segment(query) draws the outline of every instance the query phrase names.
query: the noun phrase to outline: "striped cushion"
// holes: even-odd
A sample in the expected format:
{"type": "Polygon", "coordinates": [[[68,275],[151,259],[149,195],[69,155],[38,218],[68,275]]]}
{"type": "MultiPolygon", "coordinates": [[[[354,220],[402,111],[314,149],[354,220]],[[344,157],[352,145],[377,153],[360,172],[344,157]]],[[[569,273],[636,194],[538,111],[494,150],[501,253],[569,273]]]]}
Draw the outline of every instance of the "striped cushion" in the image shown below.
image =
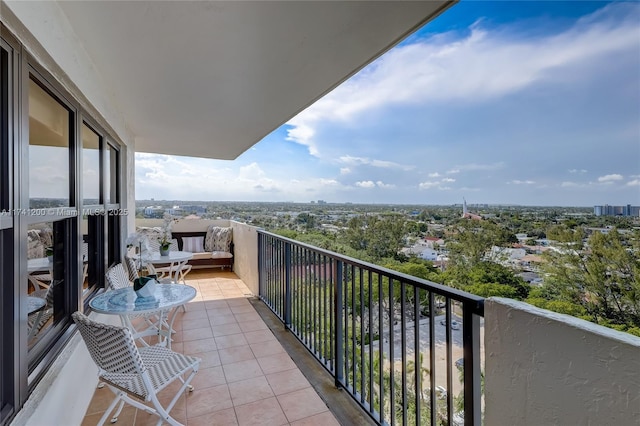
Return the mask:
{"type": "Polygon", "coordinates": [[[204,252],[203,242],[205,237],[200,236],[198,237],[183,237],[183,250],[189,252],[195,253],[204,252]]]}

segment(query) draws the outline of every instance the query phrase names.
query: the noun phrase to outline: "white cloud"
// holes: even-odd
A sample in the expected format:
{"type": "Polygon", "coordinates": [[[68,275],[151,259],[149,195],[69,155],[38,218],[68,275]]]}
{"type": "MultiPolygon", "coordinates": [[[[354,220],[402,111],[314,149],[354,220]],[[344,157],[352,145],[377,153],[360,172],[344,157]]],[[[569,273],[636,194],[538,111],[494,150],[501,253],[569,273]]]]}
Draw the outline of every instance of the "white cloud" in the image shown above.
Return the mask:
{"type": "Polygon", "coordinates": [[[373,167],[382,168],[407,170],[411,170],[415,168],[415,166],[409,165],[405,165],[389,161],[380,160],[372,159],[364,157],[357,157],[347,155],[339,157],[338,161],[351,166],[368,165],[373,167]]]}
{"type": "MultiPolygon", "coordinates": [[[[148,198],[186,200],[248,200],[263,201],[286,200],[307,200],[310,196],[324,197],[328,191],[349,191],[350,188],[331,178],[315,177],[303,178],[286,174],[276,178],[273,171],[268,171],[256,162],[242,165],[236,162],[136,153],[136,197],[140,199],[148,198]],[[187,174],[182,172],[186,168],[192,171],[187,174]]],[[[279,170],[280,165],[274,167],[279,170]]]]}
{"type": "Polygon", "coordinates": [[[537,182],[530,180],[524,180],[526,181],[518,180],[513,180],[507,183],[518,185],[529,185],[534,184],[537,182]]]}
{"type": "Polygon", "coordinates": [[[242,179],[246,179],[250,180],[257,179],[264,176],[264,172],[256,162],[254,162],[246,166],[240,167],[239,171],[239,175],[238,177],[242,179]]]}
{"type": "Polygon", "coordinates": [[[598,178],[598,182],[605,183],[612,183],[623,179],[623,176],[619,174],[610,174],[608,175],[602,176],[598,178]]]}
{"type": "Polygon", "coordinates": [[[357,187],[366,188],[373,188],[377,185],[374,182],[369,180],[370,181],[360,181],[355,183],[355,184],[357,187]]]}
{"type": "MultiPolygon", "coordinates": [[[[497,24],[490,18],[470,29],[420,40],[420,33],[397,47],[259,143],[232,163],[136,153],[136,195],[149,198],[278,201],[323,199],[338,202],[386,202],[451,204],[472,193],[479,202],[551,205],[588,205],[597,197],[598,203],[625,204],[638,199],[637,137],[638,121],[637,115],[639,76],[637,25],[640,6],[618,3],[603,7],[609,12],[586,19],[559,33],[551,27],[560,21],[563,27],[569,18],[556,15],[550,3],[548,16],[497,24]],[[602,141],[607,140],[607,149],[620,155],[602,156],[602,141]],[[599,181],[614,170],[622,179],[599,181]],[[285,137],[309,148],[304,150],[282,141],[285,137]],[[575,141],[579,139],[582,149],[575,151],[575,141]],[[618,11],[618,19],[610,19],[613,10],[618,11]]],[[[469,7],[464,2],[452,9],[469,7]]]]}
{"type": "Polygon", "coordinates": [[[426,182],[422,182],[418,185],[419,187],[419,189],[428,189],[439,186],[440,184],[440,182],[428,181],[424,181],[426,182]]]}
{"type": "Polygon", "coordinates": [[[616,4],[605,8],[576,22],[572,27],[560,33],[528,38],[518,34],[519,28],[502,27],[499,31],[489,31],[480,21],[470,27],[469,33],[462,37],[455,33],[441,34],[393,49],[327,95],[290,120],[287,139],[308,147],[310,155],[321,156],[315,139],[316,127],[323,122],[351,122],[366,111],[392,105],[405,104],[434,103],[453,100],[469,103],[479,102],[519,91],[549,76],[551,71],[574,67],[582,63],[620,50],[637,48],[637,10],[633,6],[616,4]]]}
{"type": "Polygon", "coordinates": [[[385,184],[385,183],[381,181],[377,181],[376,184],[378,187],[386,189],[390,189],[395,188],[395,185],[393,184],[385,184]]]}
{"type": "Polygon", "coordinates": [[[490,171],[502,169],[505,165],[503,161],[491,164],[481,164],[473,163],[462,165],[457,166],[457,170],[462,171],[490,171]]]}
{"type": "Polygon", "coordinates": [[[318,156],[319,152],[312,137],[315,135],[315,130],[303,121],[295,117],[287,123],[292,126],[287,132],[286,140],[295,142],[308,147],[309,154],[313,156],[318,156]]]}
{"type": "Polygon", "coordinates": [[[323,186],[341,186],[341,184],[337,181],[334,179],[319,179],[320,184],[323,186]]]}

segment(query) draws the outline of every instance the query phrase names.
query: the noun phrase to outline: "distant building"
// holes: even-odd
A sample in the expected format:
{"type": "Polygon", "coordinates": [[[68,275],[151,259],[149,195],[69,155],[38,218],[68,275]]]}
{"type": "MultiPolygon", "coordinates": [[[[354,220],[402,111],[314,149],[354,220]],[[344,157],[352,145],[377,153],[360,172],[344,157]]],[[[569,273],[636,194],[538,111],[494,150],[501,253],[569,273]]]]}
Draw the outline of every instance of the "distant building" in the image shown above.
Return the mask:
{"type": "Polygon", "coordinates": [[[632,206],[628,203],[627,205],[621,206],[601,205],[603,206],[594,206],[594,216],[632,216],[636,217],[640,216],[640,206],[632,206]]]}
{"type": "Polygon", "coordinates": [[[443,247],[445,243],[443,239],[442,238],[432,237],[424,237],[424,242],[425,246],[429,248],[434,249],[437,247],[443,247]]]}
{"type": "Polygon", "coordinates": [[[206,207],[201,205],[185,205],[181,206],[181,208],[184,212],[197,215],[206,213],[206,207]]]}
{"type": "Polygon", "coordinates": [[[148,206],[143,209],[143,214],[145,218],[162,218],[165,210],[162,206],[148,206]]]}
{"type": "Polygon", "coordinates": [[[463,211],[462,218],[465,218],[475,220],[482,220],[482,216],[472,213],[469,212],[467,206],[466,199],[463,198],[463,211]]]}
{"type": "Polygon", "coordinates": [[[432,249],[426,248],[419,255],[419,257],[425,260],[432,261],[436,261],[438,257],[438,255],[437,251],[432,249]]]}

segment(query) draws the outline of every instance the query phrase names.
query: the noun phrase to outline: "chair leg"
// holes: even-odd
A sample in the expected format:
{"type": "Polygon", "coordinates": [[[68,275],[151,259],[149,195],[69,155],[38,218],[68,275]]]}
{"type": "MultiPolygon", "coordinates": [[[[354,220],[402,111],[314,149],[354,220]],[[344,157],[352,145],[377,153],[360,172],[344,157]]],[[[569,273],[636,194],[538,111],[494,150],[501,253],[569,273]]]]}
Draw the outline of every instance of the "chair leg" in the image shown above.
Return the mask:
{"type": "MultiPolygon", "coordinates": [[[[114,388],[110,387],[112,391],[116,392],[116,396],[113,400],[109,406],[105,411],[98,423],[97,426],[102,426],[113,410],[117,403],[121,400],[122,396],[122,392],[118,391],[115,391],[114,388]]],[[[117,422],[117,418],[116,416],[116,420],[117,422]]]]}
{"type": "MultiPolygon", "coordinates": [[[[159,402],[156,395],[152,395],[152,401],[156,411],[156,414],[160,417],[156,425],[161,426],[163,422],[166,422],[173,426],[184,426],[176,420],[169,414],[170,408],[165,409],[159,402]]],[[[170,404],[171,406],[174,404],[170,404]]]]}
{"type": "Polygon", "coordinates": [[[113,416],[110,421],[112,423],[116,423],[118,419],[118,417],[122,411],[123,407],[124,407],[125,401],[123,398],[120,402],[120,403],[117,410],[113,416]]]}

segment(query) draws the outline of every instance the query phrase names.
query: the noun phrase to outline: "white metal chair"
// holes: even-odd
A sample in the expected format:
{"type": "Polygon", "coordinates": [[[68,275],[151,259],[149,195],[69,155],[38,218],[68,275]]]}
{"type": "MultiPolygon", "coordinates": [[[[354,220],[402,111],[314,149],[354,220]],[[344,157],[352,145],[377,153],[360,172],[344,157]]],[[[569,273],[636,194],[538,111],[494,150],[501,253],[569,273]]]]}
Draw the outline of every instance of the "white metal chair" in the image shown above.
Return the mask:
{"type": "Polygon", "coordinates": [[[139,278],[138,268],[137,267],[135,259],[129,256],[125,256],[125,263],[127,267],[128,275],[128,279],[133,282],[136,278],[139,278]]]}
{"type": "Polygon", "coordinates": [[[38,290],[30,294],[30,296],[41,298],[45,300],[45,304],[44,308],[34,313],[28,315],[27,325],[28,327],[28,342],[31,342],[40,332],[53,316],[54,305],[53,292],[56,285],[53,283],[47,288],[38,290]]]}
{"type": "MultiPolygon", "coordinates": [[[[161,247],[160,240],[156,239],[150,239],[149,242],[149,246],[152,252],[159,252],[161,247]]],[[[179,249],[177,239],[171,239],[170,242],[169,250],[172,251],[178,251],[179,249]]]]}
{"type": "MultiPolygon", "coordinates": [[[[145,330],[133,325],[132,320],[136,318],[143,318],[146,327],[156,331],[161,327],[165,327],[170,330],[173,335],[175,332],[163,317],[162,314],[148,313],[144,314],[139,314],[127,315],[126,319],[121,317],[124,325],[132,328],[136,335],[140,334],[145,336],[149,334],[144,331],[145,330]]],[[[115,265],[108,269],[105,276],[108,284],[108,290],[114,290],[131,286],[133,284],[129,279],[132,270],[129,264],[129,276],[126,271],[122,263],[115,265]]],[[[172,282],[168,279],[158,279],[158,282],[172,282]]],[[[151,266],[149,273],[154,274],[152,265],[148,263],[147,267],[151,266]]],[[[126,262],[133,262],[133,259],[125,257],[126,262]]],[[[148,345],[145,340],[140,340],[141,344],[148,345]]],[[[183,312],[186,312],[186,307],[182,305],[183,312]]],[[[137,272],[135,272],[136,277],[137,279],[137,272]]]]}
{"type": "Polygon", "coordinates": [[[193,390],[190,384],[198,370],[201,360],[195,357],[183,355],[159,345],[137,348],[129,328],[100,323],[92,320],[80,312],[76,312],[72,315],[92,358],[99,368],[99,379],[108,385],[116,396],[98,423],[102,426],[116,405],[120,403],[110,422],[116,423],[125,403],[159,417],[158,426],[164,421],[175,426],[182,425],[168,414],[186,389],[193,390]],[[157,394],[177,379],[181,381],[182,385],[166,408],[159,402],[157,394]],[[152,407],[139,402],[152,402],[152,407]],[[183,375],[188,373],[187,377],[183,381],[183,375]]]}
{"type": "MultiPolygon", "coordinates": [[[[150,266],[154,272],[149,272],[155,274],[162,280],[166,280],[168,278],[172,281],[186,283],[186,275],[192,270],[192,265],[188,265],[188,261],[184,261],[180,262],[173,262],[170,266],[156,267],[150,266]]],[[[170,244],[169,251],[179,251],[179,247],[177,239],[171,239],[170,244]]],[[[157,250],[159,252],[159,242],[157,250]]],[[[149,263],[147,267],[149,270],[149,263]]]]}
{"type": "Polygon", "coordinates": [[[50,285],[53,279],[52,264],[49,264],[49,272],[39,271],[33,272],[28,275],[28,280],[34,286],[34,291],[41,290],[46,290],[50,285]]]}
{"type": "Polygon", "coordinates": [[[123,264],[120,263],[115,265],[108,269],[105,275],[107,282],[109,290],[114,290],[131,286],[132,284],[128,277],[128,275],[124,268],[123,264]]]}
{"type": "Polygon", "coordinates": [[[88,247],[88,243],[84,242],[83,242],[81,246],[81,251],[83,263],[83,273],[82,280],[83,286],[88,276],[88,253],[89,249],[88,247]]]}
{"type": "Polygon", "coordinates": [[[153,264],[149,262],[146,266],[147,272],[150,275],[156,275],[158,283],[174,283],[172,276],[165,271],[163,271],[163,268],[156,268],[153,264]]]}
{"type": "MultiPolygon", "coordinates": [[[[123,264],[119,263],[108,269],[105,275],[108,286],[107,290],[114,290],[128,287],[132,285],[124,268],[123,264]]],[[[132,320],[136,318],[143,318],[144,324],[148,327],[153,327],[153,329],[157,331],[159,318],[156,314],[146,314],[140,314],[128,315],[126,319],[121,317],[122,319],[123,325],[131,327],[136,334],[143,333],[143,330],[138,327],[134,327],[132,320]]],[[[145,340],[140,340],[145,345],[149,345],[145,340]]]]}

